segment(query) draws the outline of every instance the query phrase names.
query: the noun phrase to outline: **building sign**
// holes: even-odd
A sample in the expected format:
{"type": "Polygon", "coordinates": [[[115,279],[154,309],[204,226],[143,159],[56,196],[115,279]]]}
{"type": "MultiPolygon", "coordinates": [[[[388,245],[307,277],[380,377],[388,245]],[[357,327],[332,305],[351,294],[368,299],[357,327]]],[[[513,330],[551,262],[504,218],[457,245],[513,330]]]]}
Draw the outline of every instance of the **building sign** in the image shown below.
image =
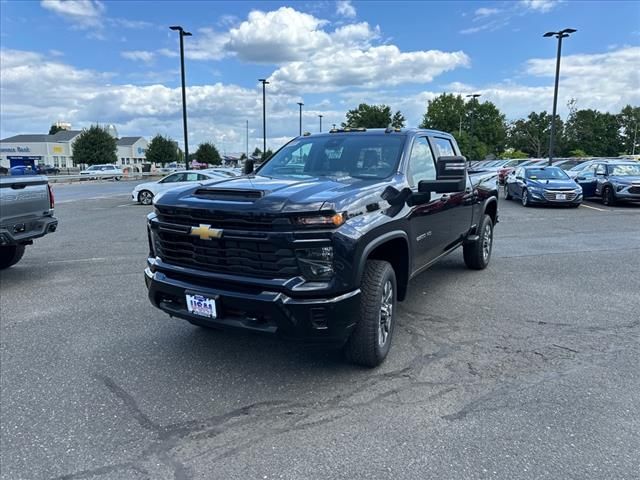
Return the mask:
{"type": "Polygon", "coordinates": [[[61,146],[53,146],[53,153],[63,153],[63,147],[61,146]]]}
{"type": "Polygon", "coordinates": [[[16,153],[14,152],[21,153],[26,153],[30,152],[30,148],[25,146],[18,146],[16,147],[0,147],[0,152],[7,153],[16,153]]]}

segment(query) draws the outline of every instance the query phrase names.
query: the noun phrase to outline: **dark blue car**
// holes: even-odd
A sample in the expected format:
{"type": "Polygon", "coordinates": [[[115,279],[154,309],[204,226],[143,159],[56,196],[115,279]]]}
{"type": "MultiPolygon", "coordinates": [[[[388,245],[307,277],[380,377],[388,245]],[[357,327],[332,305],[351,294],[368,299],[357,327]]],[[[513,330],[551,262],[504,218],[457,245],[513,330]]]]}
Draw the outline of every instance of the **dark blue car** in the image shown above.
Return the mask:
{"type": "Polygon", "coordinates": [[[29,165],[18,165],[20,166],[15,166],[10,168],[9,171],[10,175],[14,176],[19,175],[38,175],[38,171],[29,165]]]}
{"type": "Polygon", "coordinates": [[[518,168],[507,177],[504,189],[505,199],[519,199],[524,207],[528,207],[534,204],[550,204],[577,207],[581,204],[583,197],[582,188],[564,172],[561,168],[552,166],[527,166],[518,168]]]}

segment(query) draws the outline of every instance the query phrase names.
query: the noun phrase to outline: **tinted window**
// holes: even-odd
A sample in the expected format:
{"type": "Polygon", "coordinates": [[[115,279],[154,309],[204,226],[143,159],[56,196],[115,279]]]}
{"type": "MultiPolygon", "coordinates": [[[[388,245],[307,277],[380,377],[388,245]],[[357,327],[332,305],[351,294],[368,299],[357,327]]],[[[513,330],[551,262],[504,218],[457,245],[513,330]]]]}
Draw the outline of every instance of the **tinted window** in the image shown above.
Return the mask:
{"type": "Polygon", "coordinates": [[[186,174],[186,178],[181,181],[187,181],[191,182],[199,180],[199,177],[202,177],[199,174],[190,172],[186,174]]]}
{"type": "Polygon", "coordinates": [[[433,156],[427,140],[425,137],[420,137],[415,139],[411,152],[408,171],[410,184],[417,185],[420,180],[436,180],[436,170],[433,156]]]}
{"type": "Polygon", "coordinates": [[[569,179],[568,175],[561,169],[557,167],[541,167],[539,168],[530,168],[526,169],[526,174],[527,178],[536,180],[551,179],[569,179]]]}
{"type": "Polygon", "coordinates": [[[328,135],[295,139],[280,150],[259,169],[257,174],[277,178],[305,178],[319,176],[370,178],[385,178],[397,171],[397,166],[405,140],[405,136],[385,134],[379,135],[354,133],[345,135],[328,135]]]}
{"type": "Polygon", "coordinates": [[[606,166],[603,164],[598,164],[596,170],[596,174],[606,174],[606,166]]]}
{"type": "Polygon", "coordinates": [[[436,147],[438,157],[443,156],[455,156],[455,154],[452,143],[449,139],[436,137],[433,139],[436,147]]]}

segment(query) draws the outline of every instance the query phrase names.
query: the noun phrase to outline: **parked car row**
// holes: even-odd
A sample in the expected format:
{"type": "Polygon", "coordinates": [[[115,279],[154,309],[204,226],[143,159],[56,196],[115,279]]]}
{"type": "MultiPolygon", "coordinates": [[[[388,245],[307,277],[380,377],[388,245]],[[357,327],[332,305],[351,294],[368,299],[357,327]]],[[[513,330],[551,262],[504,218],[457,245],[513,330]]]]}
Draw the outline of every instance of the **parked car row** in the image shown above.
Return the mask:
{"type": "Polygon", "coordinates": [[[203,170],[185,170],[173,173],[156,181],[143,183],[136,186],[132,192],[132,200],[144,205],[150,205],[155,197],[159,194],[173,188],[184,186],[194,185],[200,183],[225,180],[239,175],[231,169],[223,168],[214,168],[203,170]]]}
{"type": "Polygon", "coordinates": [[[565,205],[578,207],[584,198],[600,198],[604,205],[612,206],[621,201],[640,201],[640,163],[631,161],[625,161],[606,159],[601,159],[590,162],[584,166],[577,165],[565,172],[560,166],[528,165],[521,164],[512,172],[508,174],[505,180],[504,191],[505,199],[518,199],[526,207],[536,204],[552,204],[565,205]]]}

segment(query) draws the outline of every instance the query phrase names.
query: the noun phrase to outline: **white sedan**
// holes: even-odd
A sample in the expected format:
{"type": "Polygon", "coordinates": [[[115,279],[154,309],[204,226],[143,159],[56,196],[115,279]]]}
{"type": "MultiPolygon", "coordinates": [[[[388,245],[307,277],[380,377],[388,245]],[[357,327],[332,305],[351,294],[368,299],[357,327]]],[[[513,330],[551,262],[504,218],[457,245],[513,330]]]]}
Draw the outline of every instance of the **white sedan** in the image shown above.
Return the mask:
{"type": "Polygon", "coordinates": [[[95,165],[88,168],[80,172],[80,176],[90,179],[105,179],[112,178],[115,180],[120,180],[123,175],[123,171],[115,165],[106,164],[104,165],[95,165]]]}
{"type": "Polygon", "coordinates": [[[145,205],[150,205],[156,195],[169,189],[187,185],[212,180],[219,180],[228,179],[229,177],[214,172],[185,170],[171,174],[157,181],[144,183],[137,185],[132,193],[132,200],[145,205]]]}

